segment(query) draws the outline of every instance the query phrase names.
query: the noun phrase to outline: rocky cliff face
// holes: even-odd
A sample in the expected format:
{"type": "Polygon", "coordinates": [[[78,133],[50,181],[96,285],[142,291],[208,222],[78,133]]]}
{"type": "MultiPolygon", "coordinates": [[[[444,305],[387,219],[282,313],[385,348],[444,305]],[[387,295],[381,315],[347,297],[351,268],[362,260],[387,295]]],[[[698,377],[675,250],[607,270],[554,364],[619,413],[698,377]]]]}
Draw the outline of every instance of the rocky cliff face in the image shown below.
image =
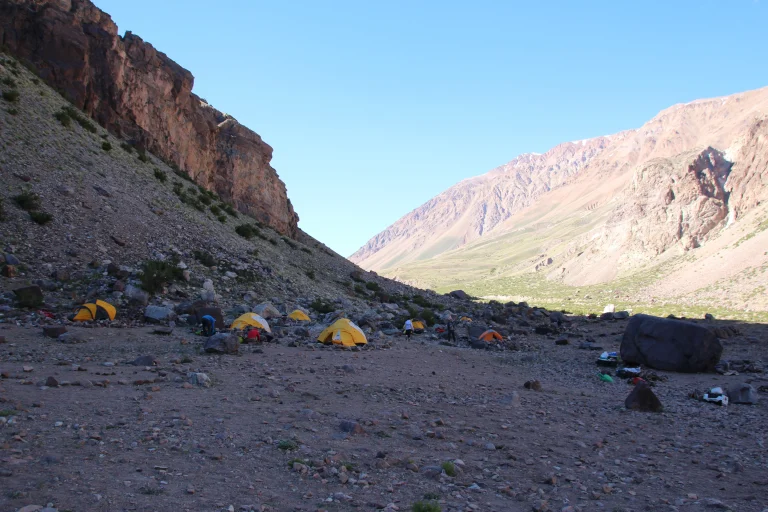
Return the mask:
{"type": "Polygon", "coordinates": [[[0,0],[0,42],[18,57],[34,66],[40,77],[114,134],[148,150],[190,174],[194,180],[281,233],[296,237],[298,218],[287,196],[285,185],[270,165],[272,150],[257,134],[207,104],[192,92],[194,79],[192,74],[140,38],[128,32],[121,38],[111,17],[86,0],[0,0]]]}

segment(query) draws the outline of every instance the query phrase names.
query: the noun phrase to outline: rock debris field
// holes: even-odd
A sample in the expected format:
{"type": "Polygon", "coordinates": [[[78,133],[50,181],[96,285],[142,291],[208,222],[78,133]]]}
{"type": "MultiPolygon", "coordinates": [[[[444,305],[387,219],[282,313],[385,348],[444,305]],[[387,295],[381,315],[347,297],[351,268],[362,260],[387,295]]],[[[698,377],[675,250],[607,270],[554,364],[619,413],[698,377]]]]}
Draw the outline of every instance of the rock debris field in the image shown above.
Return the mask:
{"type": "Polygon", "coordinates": [[[523,351],[491,351],[442,345],[428,336],[378,338],[359,350],[329,347],[313,342],[283,344],[279,342],[242,345],[239,355],[201,354],[204,338],[178,327],[169,335],[154,334],[153,328],[68,328],[83,343],[65,344],[43,336],[40,327],[3,326],[0,330],[0,510],[117,511],[248,511],[317,510],[570,511],[711,510],[762,511],[768,509],[768,455],[766,451],[766,404],[718,406],[688,397],[709,389],[748,383],[761,395],[768,381],[763,370],[767,329],[760,325],[738,325],[741,334],[724,341],[723,361],[750,361],[741,371],[690,374],[656,371],[652,389],[665,408],[659,413],[628,411],[624,402],[634,386],[614,375],[613,382],[600,381],[595,350],[579,350],[579,337],[589,335],[606,350],[618,350],[627,321],[575,320],[567,336],[527,335],[523,351]]]}

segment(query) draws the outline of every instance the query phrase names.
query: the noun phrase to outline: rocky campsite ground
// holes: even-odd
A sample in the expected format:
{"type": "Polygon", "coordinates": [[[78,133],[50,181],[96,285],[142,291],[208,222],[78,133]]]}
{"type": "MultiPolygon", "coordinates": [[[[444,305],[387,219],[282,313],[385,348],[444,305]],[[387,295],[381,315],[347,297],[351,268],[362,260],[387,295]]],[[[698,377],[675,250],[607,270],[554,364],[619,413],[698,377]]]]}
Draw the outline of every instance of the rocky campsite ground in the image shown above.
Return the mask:
{"type": "MultiPolygon", "coordinates": [[[[43,336],[41,327],[2,326],[0,356],[2,510],[14,510],[32,504],[66,510],[409,510],[416,501],[436,503],[443,511],[612,510],[719,510],[762,511],[768,507],[768,460],[765,448],[766,402],[722,407],[688,398],[692,391],[747,382],[757,389],[768,385],[765,372],[732,375],[655,372],[662,379],[652,388],[665,407],[662,413],[629,412],[623,404],[632,387],[617,377],[612,384],[597,379],[596,351],[577,348],[586,338],[608,350],[617,350],[627,321],[575,318],[560,335],[538,335],[532,330],[512,336],[518,350],[481,350],[440,344],[436,336],[425,334],[408,341],[401,336],[378,338],[362,349],[329,348],[310,340],[243,345],[240,355],[200,354],[203,338],[180,326],[170,335],[153,334],[153,328],[68,328],[83,343],[67,344],[43,336]],[[193,373],[206,373],[211,387],[191,384],[193,373]],[[539,391],[524,388],[524,382],[535,379],[542,385],[539,391]],[[554,343],[564,336],[569,345],[554,343]]],[[[768,329],[761,325],[738,325],[741,334],[724,341],[724,360],[764,362],[768,329]]]]}

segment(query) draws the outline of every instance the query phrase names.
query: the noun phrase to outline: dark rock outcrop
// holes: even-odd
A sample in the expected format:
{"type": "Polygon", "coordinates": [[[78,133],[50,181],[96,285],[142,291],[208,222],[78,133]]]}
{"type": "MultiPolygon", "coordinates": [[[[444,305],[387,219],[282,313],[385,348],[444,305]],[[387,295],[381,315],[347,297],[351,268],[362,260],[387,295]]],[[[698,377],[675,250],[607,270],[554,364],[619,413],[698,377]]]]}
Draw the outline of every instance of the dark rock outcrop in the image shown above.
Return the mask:
{"type": "Polygon", "coordinates": [[[639,382],[633,389],[629,396],[625,399],[625,408],[642,412],[663,412],[663,407],[660,401],[646,382],[639,382]]]}
{"type": "Polygon", "coordinates": [[[625,363],[645,365],[660,370],[687,372],[700,372],[713,371],[724,349],[715,335],[708,328],[693,323],[644,315],[635,315],[629,322],[624,334],[620,349],[621,358],[625,363]]]}
{"type": "Polygon", "coordinates": [[[207,339],[204,345],[204,351],[209,353],[228,354],[237,354],[239,351],[239,340],[237,336],[225,333],[220,333],[212,336],[207,339]]]}
{"type": "Polygon", "coordinates": [[[186,172],[199,184],[280,232],[294,237],[298,235],[298,219],[288,198],[285,186],[271,166],[272,149],[259,136],[228,115],[216,110],[192,92],[194,79],[191,73],[130,31],[120,38],[115,22],[89,0],[0,0],[0,42],[14,55],[35,69],[41,78],[112,133],[142,147],[186,172]]]}

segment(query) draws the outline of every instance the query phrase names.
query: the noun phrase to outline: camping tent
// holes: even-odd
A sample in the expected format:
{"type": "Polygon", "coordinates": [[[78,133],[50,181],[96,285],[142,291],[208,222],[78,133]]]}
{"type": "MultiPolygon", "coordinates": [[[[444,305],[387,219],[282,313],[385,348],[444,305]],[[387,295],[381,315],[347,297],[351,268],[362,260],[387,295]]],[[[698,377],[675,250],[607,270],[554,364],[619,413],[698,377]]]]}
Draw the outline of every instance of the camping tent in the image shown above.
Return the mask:
{"type": "Polygon", "coordinates": [[[325,329],[318,337],[318,341],[324,343],[331,343],[339,345],[348,346],[362,345],[367,344],[367,340],[362,330],[355,324],[351,321],[345,318],[341,318],[325,329]]]}
{"type": "Polygon", "coordinates": [[[81,307],[72,319],[74,321],[108,320],[114,320],[116,313],[116,309],[110,304],[100,300],[98,300],[93,303],[87,303],[82,305],[81,307]]]}
{"type": "Polygon", "coordinates": [[[308,315],[302,311],[297,309],[292,312],[288,315],[288,318],[299,321],[310,321],[310,319],[308,315]]]}
{"type": "Polygon", "coordinates": [[[460,319],[460,321],[465,322],[472,322],[472,320],[471,318],[466,316],[462,316],[460,319]]]}
{"type": "Polygon", "coordinates": [[[478,338],[480,340],[490,342],[494,340],[499,340],[500,342],[503,338],[497,331],[493,330],[487,330],[481,334],[478,338]]]}
{"type": "Polygon", "coordinates": [[[414,320],[413,319],[412,324],[414,331],[419,330],[423,331],[426,327],[425,322],[422,320],[414,320]]]}
{"type": "Polygon", "coordinates": [[[254,311],[259,315],[264,318],[282,317],[282,314],[271,303],[267,302],[258,305],[254,307],[254,311]]]}
{"type": "Polygon", "coordinates": [[[230,327],[232,329],[243,329],[249,326],[263,329],[271,333],[271,329],[266,320],[257,314],[250,312],[242,315],[235,320],[230,327]]]}

